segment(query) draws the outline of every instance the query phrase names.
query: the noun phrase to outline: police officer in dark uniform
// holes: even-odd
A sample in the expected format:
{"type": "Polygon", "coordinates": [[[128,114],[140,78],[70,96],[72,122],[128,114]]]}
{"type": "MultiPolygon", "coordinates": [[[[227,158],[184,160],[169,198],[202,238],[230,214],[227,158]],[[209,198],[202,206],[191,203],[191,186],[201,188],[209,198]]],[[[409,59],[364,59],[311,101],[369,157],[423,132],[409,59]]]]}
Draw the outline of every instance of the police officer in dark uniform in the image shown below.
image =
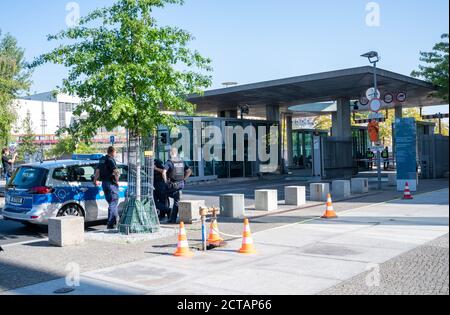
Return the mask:
{"type": "Polygon", "coordinates": [[[2,151],[2,162],[3,172],[4,178],[7,183],[11,177],[13,170],[13,166],[17,157],[17,153],[12,154],[14,155],[10,159],[10,150],[7,148],[3,148],[2,151]]]}
{"type": "Polygon", "coordinates": [[[178,148],[172,148],[171,153],[171,158],[167,162],[165,166],[166,172],[162,174],[168,185],[168,191],[167,195],[174,200],[173,208],[171,212],[169,223],[174,224],[178,221],[177,220],[179,209],[179,204],[181,197],[181,192],[184,188],[185,182],[192,174],[191,170],[186,164],[178,155],[178,148]]]}
{"type": "Polygon", "coordinates": [[[167,193],[168,193],[168,185],[165,181],[163,175],[166,172],[164,163],[160,159],[155,159],[154,172],[154,198],[156,207],[159,211],[159,217],[160,221],[166,220],[164,218],[170,219],[170,215],[171,211],[169,200],[167,193]]]}
{"type": "Polygon", "coordinates": [[[368,168],[371,170],[373,170],[373,160],[375,157],[375,155],[370,148],[368,148],[366,153],[366,157],[369,161],[368,164],[368,168]]]}
{"type": "Polygon", "coordinates": [[[115,229],[119,222],[118,203],[119,205],[119,179],[120,173],[115,160],[116,154],[116,149],[113,147],[109,147],[106,155],[100,159],[94,178],[95,185],[99,187],[98,180],[102,181],[102,188],[104,192],[106,200],[109,206],[108,209],[108,218],[107,229],[115,229]]]}
{"type": "Polygon", "coordinates": [[[383,160],[384,158],[384,170],[388,170],[389,168],[389,148],[387,147],[383,150],[382,155],[383,160]]]}

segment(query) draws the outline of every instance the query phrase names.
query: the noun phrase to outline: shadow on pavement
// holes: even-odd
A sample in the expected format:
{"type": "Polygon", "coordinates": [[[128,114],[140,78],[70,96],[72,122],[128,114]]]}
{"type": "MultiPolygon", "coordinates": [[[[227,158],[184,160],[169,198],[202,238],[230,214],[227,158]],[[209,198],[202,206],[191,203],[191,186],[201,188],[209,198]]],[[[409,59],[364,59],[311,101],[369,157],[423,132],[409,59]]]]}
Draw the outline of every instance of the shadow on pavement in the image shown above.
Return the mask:
{"type": "Polygon", "coordinates": [[[13,263],[2,260],[0,260],[0,292],[3,291],[15,289],[60,278],[64,275],[40,270],[16,263],[13,263]]]}

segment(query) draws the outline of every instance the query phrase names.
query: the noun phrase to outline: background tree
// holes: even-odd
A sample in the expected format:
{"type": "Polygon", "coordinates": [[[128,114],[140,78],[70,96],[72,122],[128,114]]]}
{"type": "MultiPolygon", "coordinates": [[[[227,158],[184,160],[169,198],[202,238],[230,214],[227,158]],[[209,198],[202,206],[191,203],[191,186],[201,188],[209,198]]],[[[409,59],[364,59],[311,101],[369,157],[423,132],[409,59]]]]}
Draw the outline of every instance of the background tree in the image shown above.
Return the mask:
{"type": "Polygon", "coordinates": [[[432,52],[420,52],[420,61],[426,65],[419,65],[419,71],[412,71],[412,76],[425,79],[427,81],[437,86],[440,90],[435,95],[441,98],[448,103],[449,97],[449,34],[447,33],[441,36],[442,41],[436,44],[433,48],[432,52]]]}
{"type": "Polygon", "coordinates": [[[332,126],[332,120],[331,115],[320,115],[322,116],[317,116],[313,118],[313,121],[314,129],[321,130],[331,130],[332,126]]]}
{"type": "Polygon", "coordinates": [[[47,153],[47,157],[55,158],[68,157],[72,155],[73,153],[84,154],[98,153],[99,150],[94,146],[84,141],[79,141],[70,135],[61,135],[58,137],[58,141],[56,145],[51,148],[47,153]]]}
{"type": "Polygon", "coordinates": [[[31,83],[30,79],[31,75],[31,71],[27,67],[24,57],[24,50],[18,47],[17,40],[9,34],[7,34],[3,37],[0,29],[0,146],[7,146],[10,139],[11,131],[16,120],[16,112],[13,103],[13,101],[20,93],[29,89],[31,83]]]}
{"type": "Polygon", "coordinates": [[[20,144],[18,148],[18,156],[20,160],[26,160],[26,156],[30,157],[38,151],[38,148],[35,143],[36,137],[34,131],[34,127],[32,121],[31,115],[28,110],[27,113],[22,123],[22,133],[23,135],[20,144]]]}

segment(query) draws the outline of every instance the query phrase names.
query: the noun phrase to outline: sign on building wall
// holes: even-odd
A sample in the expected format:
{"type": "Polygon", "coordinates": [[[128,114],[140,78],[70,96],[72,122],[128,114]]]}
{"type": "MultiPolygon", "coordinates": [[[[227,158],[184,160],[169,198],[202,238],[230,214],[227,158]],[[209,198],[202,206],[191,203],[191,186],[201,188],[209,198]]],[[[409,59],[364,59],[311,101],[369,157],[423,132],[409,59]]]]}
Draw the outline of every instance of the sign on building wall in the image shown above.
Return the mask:
{"type": "Polygon", "coordinates": [[[416,158],[417,154],[416,145],[417,134],[416,127],[416,122],[414,118],[403,118],[401,119],[396,119],[395,126],[396,149],[397,171],[397,187],[398,191],[403,191],[405,187],[407,181],[412,192],[417,190],[417,169],[416,158]]]}

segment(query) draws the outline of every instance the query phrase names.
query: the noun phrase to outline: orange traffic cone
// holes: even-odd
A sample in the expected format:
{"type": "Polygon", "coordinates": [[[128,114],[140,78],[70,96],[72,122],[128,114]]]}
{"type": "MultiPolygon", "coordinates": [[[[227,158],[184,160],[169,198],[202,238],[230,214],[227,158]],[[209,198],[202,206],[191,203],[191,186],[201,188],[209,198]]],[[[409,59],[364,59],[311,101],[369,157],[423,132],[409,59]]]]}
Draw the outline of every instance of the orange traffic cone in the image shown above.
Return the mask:
{"type": "Polygon", "coordinates": [[[246,254],[255,254],[256,252],[251,234],[249,220],[245,218],[244,225],[243,241],[241,249],[240,248],[239,253],[246,254]]]}
{"type": "Polygon", "coordinates": [[[180,230],[178,239],[178,243],[177,250],[174,254],[174,256],[181,257],[190,257],[194,254],[190,251],[187,238],[184,222],[180,222],[180,230]]]}
{"type": "Polygon", "coordinates": [[[219,231],[218,224],[216,219],[213,219],[211,223],[209,236],[208,239],[208,243],[209,245],[213,245],[220,246],[220,244],[224,241],[220,236],[219,231]]]}
{"type": "Polygon", "coordinates": [[[413,198],[413,197],[410,190],[409,185],[408,181],[407,183],[406,181],[405,186],[403,199],[406,200],[412,200],[413,198]]]}
{"type": "Polygon", "coordinates": [[[332,202],[331,194],[328,194],[327,199],[326,211],[322,218],[326,219],[330,219],[337,218],[337,216],[334,210],[334,208],[332,202]]]}

